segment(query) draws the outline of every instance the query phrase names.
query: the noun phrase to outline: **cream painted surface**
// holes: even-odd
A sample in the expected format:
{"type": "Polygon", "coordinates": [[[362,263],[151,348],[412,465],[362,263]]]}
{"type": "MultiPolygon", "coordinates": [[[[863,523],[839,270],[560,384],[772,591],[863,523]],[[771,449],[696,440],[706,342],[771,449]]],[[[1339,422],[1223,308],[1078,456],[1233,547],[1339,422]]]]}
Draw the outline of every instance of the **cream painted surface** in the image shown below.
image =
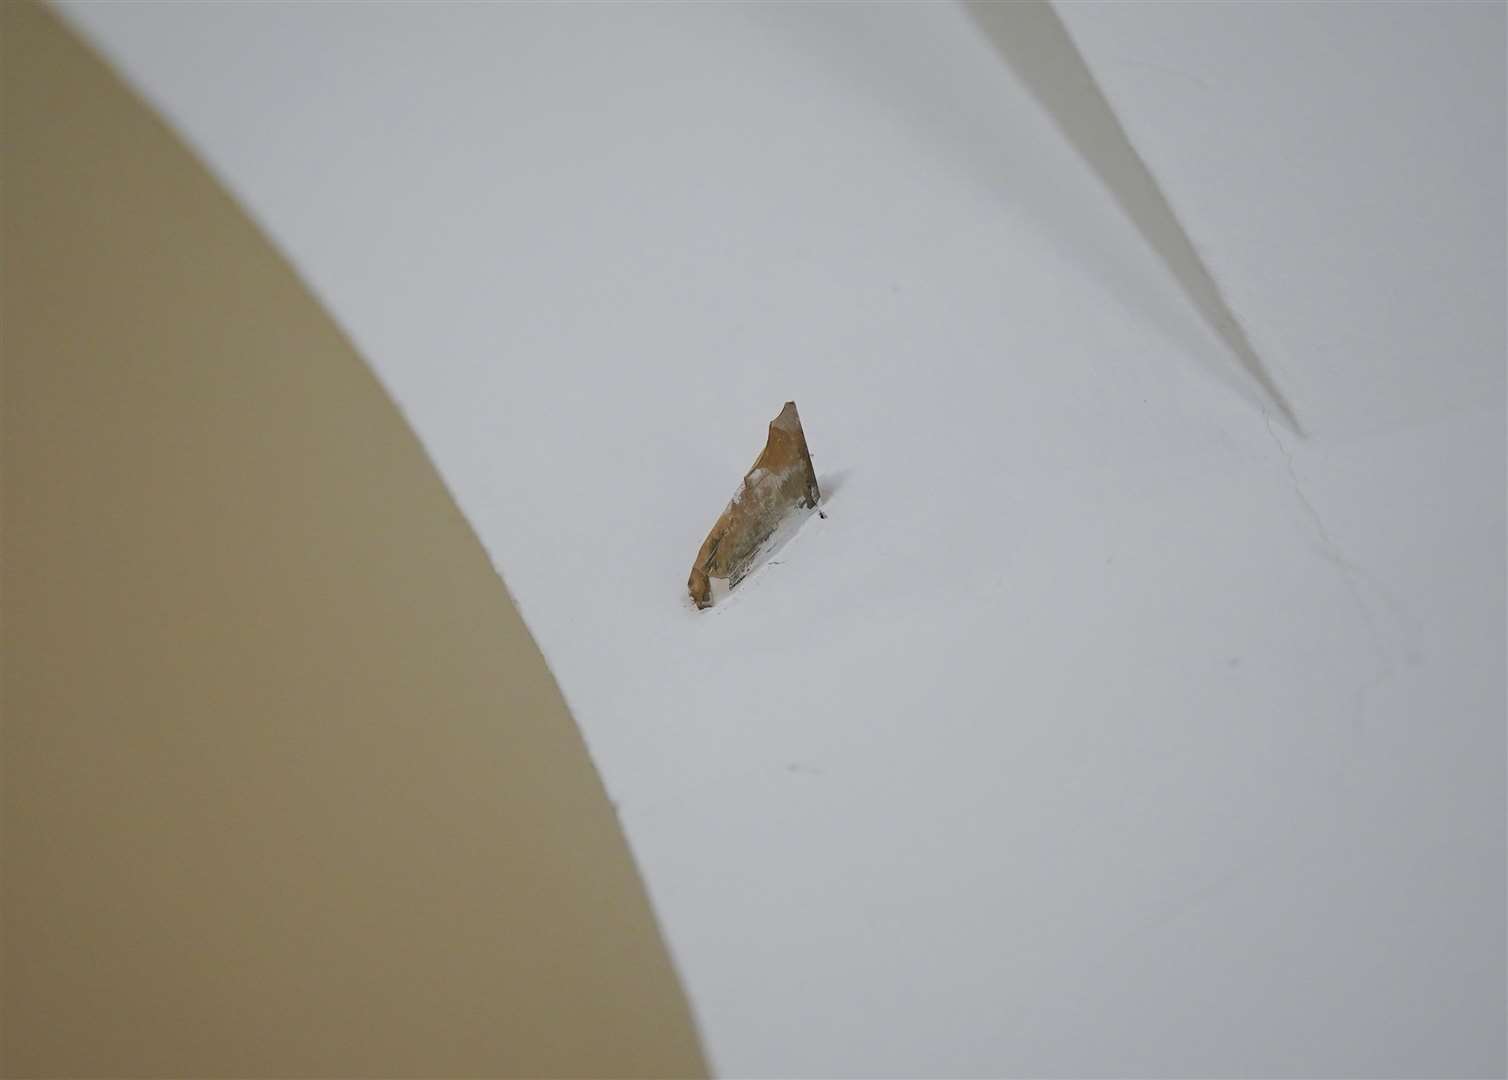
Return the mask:
{"type": "Polygon", "coordinates": [[[705,1071],[687,1009],[617,822],[553,680],[482,550],[419,445],[364,364],[281,258],[159,121],[54,20],[29,3],[0,4],[4,43],[3,184],[3,674],[0,1013],[4,1076],[675,1076],[705,1071]]]}

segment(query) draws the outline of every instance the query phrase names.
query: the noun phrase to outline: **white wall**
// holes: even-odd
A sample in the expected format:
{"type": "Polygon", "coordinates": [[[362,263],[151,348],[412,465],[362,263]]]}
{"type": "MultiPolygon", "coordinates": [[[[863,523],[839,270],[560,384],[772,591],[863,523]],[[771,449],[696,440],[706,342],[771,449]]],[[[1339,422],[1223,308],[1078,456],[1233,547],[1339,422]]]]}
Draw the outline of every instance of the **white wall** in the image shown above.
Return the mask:
{"type": "Polygon", "coordinates": [[[725,1075],[1486,1074],[1504,1068],[1504,401],[1501,10],[1487,5],[1243,7],[1075,7],[1065,14],[1110,100],[1308,427],[1301,440],[1232,387],[1230,351],[974,20],[952,6],[64,5],[209,161],[305,275],[391,388],[497,563],[563,687],[623,818],[717,1065],[725,1075]],[[726,605],[697,615],[682,594],[692,554],[786,398],[798,400],[830,509],[726,605]]]}

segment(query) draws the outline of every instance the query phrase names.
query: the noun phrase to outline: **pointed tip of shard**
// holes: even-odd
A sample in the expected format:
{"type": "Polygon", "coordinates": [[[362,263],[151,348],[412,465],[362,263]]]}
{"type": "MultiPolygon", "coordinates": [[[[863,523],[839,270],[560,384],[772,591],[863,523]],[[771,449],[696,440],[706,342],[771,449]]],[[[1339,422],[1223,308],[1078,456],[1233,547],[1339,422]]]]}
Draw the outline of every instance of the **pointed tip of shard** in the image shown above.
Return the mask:
{"type": "Polygon", "coordinates": [[[713,604],[714,583],[730,590],[742,580],[763,545],[790,513],[816,507],[821,497],[796,404],[790,400],[770,423],[766,445],[705,539],[697,555],[688,582],[689,593],[699,609],[713,604]]]}

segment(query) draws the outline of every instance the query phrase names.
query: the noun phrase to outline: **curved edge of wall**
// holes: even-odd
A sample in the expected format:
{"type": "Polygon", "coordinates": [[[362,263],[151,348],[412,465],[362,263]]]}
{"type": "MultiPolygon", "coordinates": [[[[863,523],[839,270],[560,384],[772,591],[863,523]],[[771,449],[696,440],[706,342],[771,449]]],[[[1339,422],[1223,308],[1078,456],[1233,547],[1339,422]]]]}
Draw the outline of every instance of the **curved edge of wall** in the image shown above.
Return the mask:
{"type": "Polygon", "coordinates": [[[417,442],[360,358],[244,214],[154,116],[42,7],[14,1],[3,6],[3,539],[0,598],[3,608],[3,882],[3,1069],[11,1075],[683,1076],[706,1073],[692,1019],[626,843],[560,693],[492,567],[417,442]]]}

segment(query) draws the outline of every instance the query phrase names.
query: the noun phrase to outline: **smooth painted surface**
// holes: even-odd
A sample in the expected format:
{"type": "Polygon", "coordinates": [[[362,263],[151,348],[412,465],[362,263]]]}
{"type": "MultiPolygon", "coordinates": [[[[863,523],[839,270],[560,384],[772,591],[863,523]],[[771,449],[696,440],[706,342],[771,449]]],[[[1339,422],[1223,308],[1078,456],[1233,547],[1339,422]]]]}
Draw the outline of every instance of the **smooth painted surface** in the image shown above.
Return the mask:
{"type": "MultiPolygon", "coordinates": [[[[564,689],[620,810],[719,1071],[726,1075],[1491,1075],[1504,1070],[1504,456],[1503,343],[1493,320],[1408,323],[1420,341],[1437,325],[1441,353],[1396,354],[1358,391],[1372,358],[1350,326],[1408,318],[1371,293],[1294,327],[1308,344],[1287,366],[1299,410],[1332,403],[1303,442],[1228,389],[1231,354],[980,26],[952,6],[76,5],[66,8],[189,137],[300,267],[396,395],[511,587],[564,689]],[[730,604],[698,615],[682,597],[689,559],[757,448],[772,409],[796,398],[829,507],[730,604]],[[1420,402],[1404,423],[1378,423],[1381,399],[1420,402]],[[1437,409],[1441,370],[1473,399],[1437,409]]],[[[1399,281],[1503,292],[1501,264],[1393,262],[1384,236],[1359,248],[1399,281]]],[[[1267,273],[1300,276],[1357,235],[1270,219],[1291,254],[1267,273]]],[[[1302,148],[1272,169],[1327,184],[1334,147],[1302,148]]],[[[1260,349],[1289,314],[1232,298],[1260,349]]],[[[1434,205],[1451,230],[1496,227],[1471,202],[1434,205]]],[[[1397,168],[1363,141],[1345,167],[1363,178],[1397,168]]],[[[1416,88],[1437,81],[1429,49],[1392,77],[1416,88]]],[[[1423,97],[1407,126],[1457,123],[1423,97]]],[[[1491,109],[1502,58],[1471,77],[1491,109]]],[[[1399,5],[1355,5],[1379,19],[1399,5]]]]}
{"type": "Polygon", "coordinates": [[[1154,1],[1134,3],[1064,3],[1058,8],[1134,141],[1255,334],[1297,407],[1317,435],[1343,438],[1432,422],[1502,404],[1507,390],[1504,287],[1508,96],[1505,62],[1508,4],[1475,2],[1186,4],[1154,1]]]}
{"type": "Polygon", "coordinates": [[[5,1076],[673,1076],[704,1072],[691,1020],[618,825],[555,684],[496,575],[414,437],[355,352],[264,238],[153,116],[52,18],[30,4],[4,3],[3,576],[3,954],[0,989],[5,1076]]]}

